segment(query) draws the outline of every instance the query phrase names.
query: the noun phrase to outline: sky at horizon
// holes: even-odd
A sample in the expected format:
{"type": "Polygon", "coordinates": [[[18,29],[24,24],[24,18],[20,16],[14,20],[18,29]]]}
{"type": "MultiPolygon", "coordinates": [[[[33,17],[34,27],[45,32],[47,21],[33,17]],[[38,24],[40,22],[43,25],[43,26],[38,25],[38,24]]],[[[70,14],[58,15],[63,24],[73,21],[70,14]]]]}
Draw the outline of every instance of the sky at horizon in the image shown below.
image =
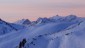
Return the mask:
{"type": "Polygon", "coordinates": [[[62,16],[66,16],[71,14],[76,15],[81,17],[85,17],[85,0],[0,0],[0,18],[1,18],[5,20],[11,22],[15,22],[13,21],[19,20],[25,18],[26,19],[35,20],[39,17],[48,17],[53,16],[58,14],[58,15],[62,16]]]}

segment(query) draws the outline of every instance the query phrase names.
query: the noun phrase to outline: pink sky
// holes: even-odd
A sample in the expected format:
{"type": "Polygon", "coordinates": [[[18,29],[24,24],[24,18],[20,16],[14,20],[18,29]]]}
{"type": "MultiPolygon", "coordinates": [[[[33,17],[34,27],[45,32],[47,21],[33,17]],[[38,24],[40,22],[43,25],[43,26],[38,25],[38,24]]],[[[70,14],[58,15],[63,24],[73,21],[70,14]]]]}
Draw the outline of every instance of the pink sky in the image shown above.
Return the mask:
{"type": "Polygon", "coordinates": [[[82,17],[85,17],[85,2],[84,4],[85,1],[83,0],[62,0],[64,1],[60,0],[59,1],[55,0],[13,0],[15,1],[9,0],[0,0],[0,18],[1,18],[10,22],[15,22],[13,21],[19,20],[25,18],[27,18],[31,20],[35,20],[39,17],[48,17],[53,16],[59,14],[61,16],[66,16],[72,14],[82,17]]]}

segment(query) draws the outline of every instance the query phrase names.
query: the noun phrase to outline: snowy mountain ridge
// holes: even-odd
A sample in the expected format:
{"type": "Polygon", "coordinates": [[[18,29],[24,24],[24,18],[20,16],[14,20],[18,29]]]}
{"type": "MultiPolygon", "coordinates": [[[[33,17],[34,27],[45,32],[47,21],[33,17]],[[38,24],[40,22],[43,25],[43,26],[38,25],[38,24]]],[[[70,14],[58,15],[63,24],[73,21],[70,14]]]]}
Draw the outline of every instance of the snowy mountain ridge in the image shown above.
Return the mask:
{"type": "MultiPolygon", "coordinates": [[[[2,20],[0,20],[0,31],[10,30],[11,28],[11,31],[7,31],[6,34],[0,35],[0,48],[85,48],[85,18],[74,16],[76,15],[71,15],[64,17],[56,15],[56,16],[48,18],[44,17],[46,18],[39,18],[35,21],[31,21],[27,19],[23,19],[17,22],[13,23],[9,23],[2,20]],[[4,27],[8,28],[3,30],[4,27]],[[18,30],[15,30],[16,29],[18,30]]],[[[4,32],[0,32],[0,34],[2,33],[4,32]]]]}

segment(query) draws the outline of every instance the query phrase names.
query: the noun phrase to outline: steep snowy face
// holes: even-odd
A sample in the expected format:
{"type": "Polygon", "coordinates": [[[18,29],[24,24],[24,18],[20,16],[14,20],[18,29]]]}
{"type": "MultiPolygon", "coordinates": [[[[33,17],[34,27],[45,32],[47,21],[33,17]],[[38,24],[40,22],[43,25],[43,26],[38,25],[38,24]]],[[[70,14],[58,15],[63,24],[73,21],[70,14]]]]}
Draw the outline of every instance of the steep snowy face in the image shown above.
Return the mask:
{"type": "Polygon", "coordinates": [[[15,24],[6,22],[1,19],[0,20],[0,35],[6,34],[12,31],[16,31],[20,29],[24,28],[24,26],[22,26],[15,24]]]}
{"type": "Polygon", "coordinates": [[[46,23],[50,22],[50,19],[46,18],[38,18],[36,22],[38,23],[36,24],[44,23],[46,23]]]}
{"type": "Polygon", "coordinates": [[[18,30],[12,26],[8,23],[0,19],[0,35],[5,34],[13,30],[18,30]]]}
{"type": "Polygon", "coordinates": [[[30,23],[32,22],[27,19],[24,19],[20,20],[14,23],[22,25],[27,25],[32,24],[30,23]]]}

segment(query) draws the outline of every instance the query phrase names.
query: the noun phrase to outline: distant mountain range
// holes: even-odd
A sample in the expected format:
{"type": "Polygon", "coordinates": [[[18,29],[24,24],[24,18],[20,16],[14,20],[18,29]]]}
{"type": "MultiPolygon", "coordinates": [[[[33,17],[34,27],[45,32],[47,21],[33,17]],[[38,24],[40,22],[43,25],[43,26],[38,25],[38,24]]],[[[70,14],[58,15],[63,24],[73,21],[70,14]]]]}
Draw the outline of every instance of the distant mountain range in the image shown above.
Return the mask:
{"type": "Polygon", "coordinates": [[[85,18],[83,17],[78,17],[75,15],[69,15],[65,17],[64,17],[57,15],[52,17],[46,18],[47,17],[43,18],[39,18],[35,21],[31,21],[28,19],[24,19],[17,21],[13,23],[11,23],[4,21],[1,19],[0,20],[0,48],[85,48],[85,18]]]}

